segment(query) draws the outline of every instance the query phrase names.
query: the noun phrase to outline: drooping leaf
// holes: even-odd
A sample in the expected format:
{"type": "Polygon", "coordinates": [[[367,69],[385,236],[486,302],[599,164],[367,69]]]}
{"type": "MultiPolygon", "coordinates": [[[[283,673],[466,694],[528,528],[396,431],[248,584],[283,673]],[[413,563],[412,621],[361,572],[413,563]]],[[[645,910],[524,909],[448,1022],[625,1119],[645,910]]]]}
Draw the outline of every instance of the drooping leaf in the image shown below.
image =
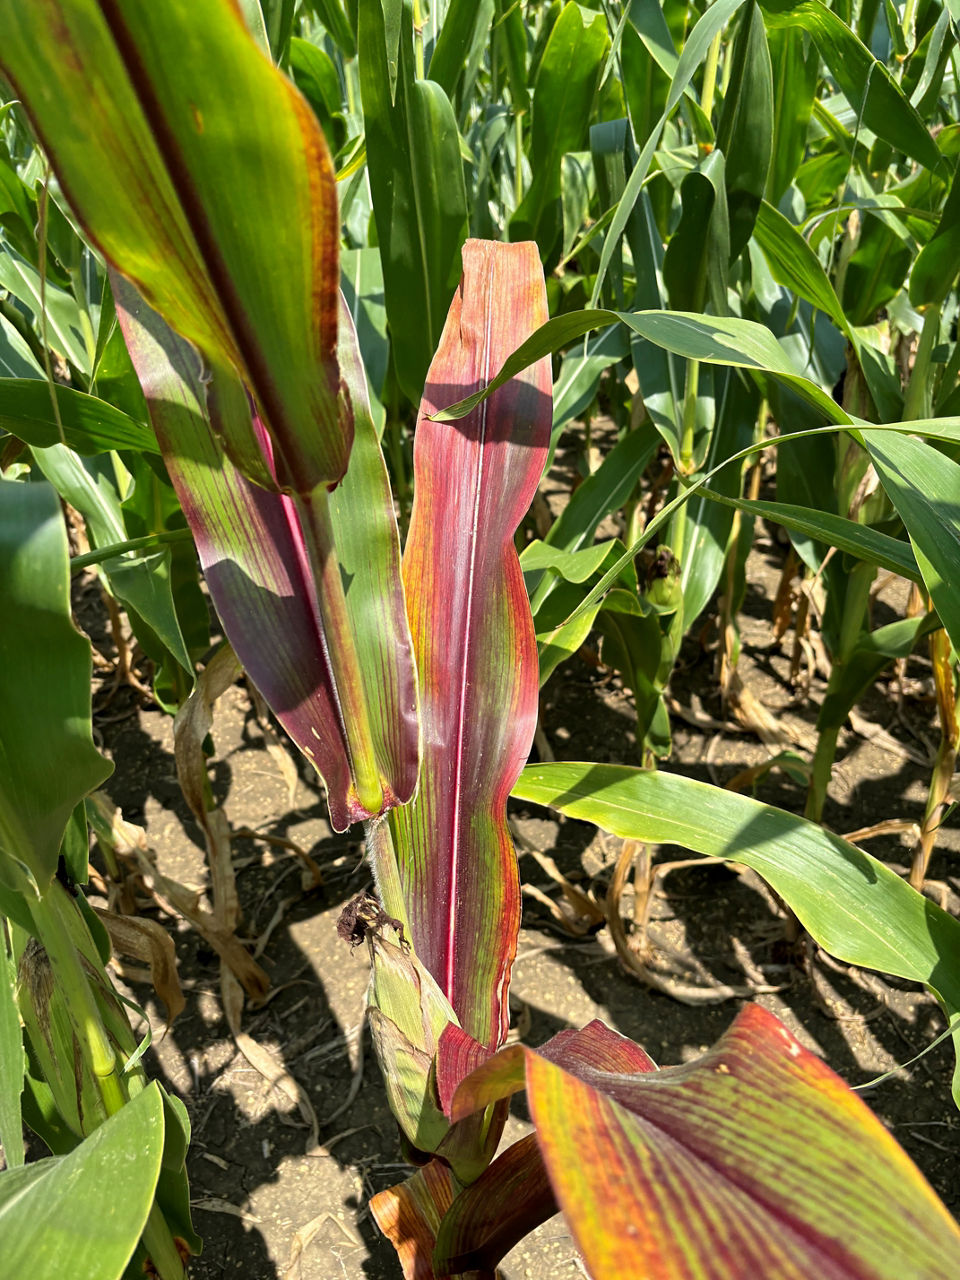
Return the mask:
{"type": "Polygon", "coordinates": [[[535,244],[509,246],[470,241],[464,248],[464,271],[427,384],[415,439],[415,499],[402,567],[422,695],[423,751],[419,792],[414,802],[390,815],[414,949],[446,994],[466,1031],[484,1044],[496,1045],[507,1032],[505,991],[516,943],[520,905],[515,855],[506,824],[505,800],[532,742],[537,712],[537,657],[531,617],[512,537],[535,491],[545,459],[551,421],[549,361],[538,362],[525,377],[510,381],[478,411],[457,424],[440,424],[430,417],[449,397],[484,385],[511,347],[546,318],[546,296],[535,244]]]}
{"type": "Polygon", "coordinates": [[[840,89],[865,125],[891,145],[932,170],[940,163],[940,154],[924,122],[906,98],[888,70],[874,58],[870,51],[836,12],[817,0],[759,0],[768,29],[799,27],[812,36],[840,89]]]}
{"type": "Polygon", "coordinates": [[[788,529],[834,546],[840,550],[914,581],[921,581],[920,572],[909,544],[873,528],[828,512],[783,503],[749,500],[721,494],[710,486],[701,491],[704,497],[779,524],[788,529]]]}
{"type": "Polygon", "coordinates": [[[104,401],[62,385],[55,386],[59,422],[53,407],[51,389],[46,382],[33,378],[2,378],[0,382],[0,428],[11,433],[28,444],[45,447],[61,442],[82,455],[128,449],[152,453],[158,452],[156,441],[150,429],[104,401]]]}
{"type": "Polygon", "coordinates": [[[821,412],[827,421],[850,424],[852,420],[821,387],[799,374],[772,333],[763,325],[736,317],[720,317],[661,311],[620,312],[598,309],[586,309],[552,318],[512,353],[484,390],[444,407],[433,416],[443,420],[456,419],[471,411],[498,387],[537,359],[551,353],[592,329],[621,321],[633,331],[653,343],[688,359],[769,373],[785,383],[821,412]]]}
{"type": "Polygon", "coordinates": [[[78,1280],[118,1280],[134,1252],[150,1210],[160,1170],[164,1136],[163,1106],[157,1084],[148,1086],[67,1155],[48,1158],[0,1173],[0,1230],[4,1243],[4,1272],[13,1280],[63,1280],[65,1259],[69,1259],[70,1275],[78,1280]]]}
{"type": "MultiPolygon", "coordinates": [[[[195,539],[213,601],[239,659],[294,741],[314,764],[326,783],[332,822],[338,831],[368,814],[356,792],[341,711],[342,701],[330,659],[302,529],[294,500],[251,484],[222,452],[204,414],[199,365],[190,347],[178,338],[123,284],[117,286],[118,314],[146,395],[157,437],[195,539]]],[[[354,447],[347,476],[329,501],[337,548],[346,581],[346,611],[355,646],[385,804],[406,801],[415,787],[417,772],[417,713],[413,671],[399,575],[398,537],[384,464],[367,407],[366,391],[349,313],[341,314],[341,363],[355,422],[354,447]]]]}
{"type": "Polygon", "coordinates": [[[864,430],[862,436],[885,490],[903,521],[912,542],[920,572],[954,646],[960,645],[960,600],[957,589],[960,573],[960,465],[925,442],[905,434],[864,430]]]}
{"type": "MultiPolygon", "coordinates": [[[[934,991],[951,1017],[960,1010],[960,980],[952,960],[960,946],[960,923],[911,888],[891,869],[818,825],[774,807],[677,775],[647,772],[620,766],[581,763],[528,766],[513,790],[514,796],[559,809],[622,837],[678,845],[706,855],[728,859],[752,867],[784,898],[816,941],[830,953],[843,960],[924,983],[934,991]]],[[[960,1079],[955,1077],[954,1092],[960,1104],[960,1079]]]]}
{"type": "MultiPolygon", "coordinates": [[[[0,60],[22,99],[79,221],[94,244],[176,330],[199,348],[212,371],[237,371],[252,391],[273,443],[275,468],[282,488],[305,492],[340,479],[346,468],[351,441],[350,420],[339,411],[336,361],[338,216],[333,166],[319,125],[305,99],[261,52],[232,0],[170,0],[162,5],[119,6],[106,0],[3,0],[0,11],[4,37],[0,60]],[[257,108],[237,111],[240,100],[257,108]]],[[[227,414],[225,431],[234,462],[261,483],[271,483],[249,415],[227,414]]]]}
{"type": "Polygon", "coordinates": [[[9,889],[24,890],[31,880],[43,891],[55,874],[60,845],[66,825],[77,804],[108,777],[113,767],[93,746],[90,696],[91,664],[90,643],[75,630],[70,615],[68,546],[65,527],[56,493],[47,484],[0,481],[0,610],[5,621],[0,630],[0,863],[0,880],[9,889]]]}
{"type": "Polygon", "coordinates": [[[599,1042],[590,1058],[557,1060],[556,1038],[540,1049],[510,1048],[479,1067],[458,1089],[451,1112],[456,1116],[506,1089],[525,1087],[540,1150],[553,1191],[591,1274],[598,1276],[654,1275],[675,1280],[696,1275],[718,1280],[746,1280],[762,1275],[794,1280],[813,1275],[839,1280],[896,1280],[906,1274],[921,1280],[945,1280],[960,1264],[960,1231],[917,1168],[859,1098],[768,1011],[751,1004],[710,1051],[691,1064],[654,1071],[627,1067],[604,1050],[613,1033],[596,1022],[574,1036],[599,1042]],[[498,1061],[510,1055],[514,1070],[506,1073],[498,1061]]]}
{"type": "Polygon", "coordinates": [[[856,348],[859,344],[833,287],[819,259],[799,230],[768,202],[763,201],[760,206],[754,230],[755,237],[766,258],[774,279],[821,310],[833,320],[856,348]]]}

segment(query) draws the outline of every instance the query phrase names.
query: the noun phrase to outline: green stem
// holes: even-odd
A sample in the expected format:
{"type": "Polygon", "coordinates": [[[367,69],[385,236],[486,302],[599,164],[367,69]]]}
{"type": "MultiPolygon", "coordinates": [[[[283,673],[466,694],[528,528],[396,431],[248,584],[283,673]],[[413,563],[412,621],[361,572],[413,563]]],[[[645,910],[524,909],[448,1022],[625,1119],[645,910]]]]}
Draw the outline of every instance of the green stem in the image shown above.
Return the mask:
{"type": "Polygon", "coordinates": [[[518,110],[515,114],[515,161],[514,190],[515,204],[518,208],[523,199],[523,184],[522,151],[523,131],[522,126],[523,112],[518,110]]]}
{"type": "Polygon", "coordinates": [[[903,413],[903,421],[914,421],[930,416],[931,394],[931,369],[932,355],[939,334],[940,310],[938,306],[932,305],[927,308],[924,316],[920,339],[906,394],[903,413]]]}
{"type": "Polygon", "coordinates": [[[906,0],[902,22],[902,32],[905,44],[909,52],[911,45],[911,38],[914,28],[915,16],[917,4],[917,0],[906,0]]]}
{"type": "MultiPolygon", "coordinates": [[[[838,689],[842,681],[844,669],[864,628],[870,590],[876,571],[874,566],[861,562],[852,569],[848,580],[840,632],[826,693],[826,700],[838,689]]],[[[818,727],[818,740],[812,764],[812,773],[804,813],[805,818],[820,823],[837,748],[839,732],[846,717],[846,710],[841,721],[818,727]]]]}
{"type": "Polygon", "coordinates": [[[46,952],[56,981],[63,994],[66,1008],[85,1060],[95,1077],[107,1117],[114,1114],[128,1101],[120,1077],[121,1065],[104,1026],[81,956],[72,938],[65,913],[76,910],[76,905],[59,881],[54,880],[42,899],[30,904],[38,937],[46,952]]]}
{"type": "Polygon", "coordinates": [[[716,87],[717,73],[722,33],[718,31],[711,44],[704,64],[703,85],[701,95],[701,107],[708,120],[711,118],[716,87]]]}
{"type": "Polygon", "coordinates": [[[400,921],[403,926],[405,936],[409,942],[411,934],[390,822],[387,817],[367,821],[364,825],[366,851],[371,867],[382,908],[389,915],[400,921]]]}
{"type": "Polygon", "coordinates": [[[359,803],[370,815],[379,813],[383,804],[383,795],[359,659],[347,606],[330,513],[328,491],[321,484],[309,496],[299,495],[295,499],[314,574],[318,605],[340,718],[359,803]]]}
{"type": "Polygon", "coordinates": [[[425,79],[423,27],[423,17],[421,13],[420,0],[413,0],[413,23],[415,46],[415,69],[416,78],[420,80],[425,79]]]}
{"type": "Polygon", "coordinates": [[[108,544],[71,558],[70,563],[71,575],[85,568],[130,552],[149,549],[166,544],[192,541],[193,536],[189,528],[170,531],[163,531],[122,542],[108,544]]]}
{"type": "Polygon", "coordinates": [[[177,1249],[169,1226],[159,1206],[154,1202],[143,1231],[142,1242],[157,1275],[163,1280],[181,1280],[186,1274],[182,1259],[177,1249]]]}
{"type": "Polygon", "coordinates": [[[682,474],[689,475],[693,468],[693,457],[699,377],[699,362],[691,359],[687,365],[683,411],[681,445],[679,467],[682,474]]]}

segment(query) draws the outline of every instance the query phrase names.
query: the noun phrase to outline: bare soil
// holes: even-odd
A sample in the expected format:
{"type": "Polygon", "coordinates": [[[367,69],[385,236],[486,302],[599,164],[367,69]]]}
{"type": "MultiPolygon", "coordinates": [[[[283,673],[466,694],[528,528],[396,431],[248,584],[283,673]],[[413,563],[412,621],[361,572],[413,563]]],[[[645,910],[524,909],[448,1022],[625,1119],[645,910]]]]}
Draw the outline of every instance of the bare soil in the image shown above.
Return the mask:
{"type": "MultiPolygon", "coordinates": [[[[228,1031],[219,1000],[219,959],[185,923],[163,918],[175,938],[187,1008],[165,1035],[162,1007],[145,984],[128,988],[150,1015],[155,1035],[147,1066],[186,1102],[193,1126],[190,1168],[196,1225],[206,1243],[191,1272],[199,1280],[241,1275],[245,1280],[399,1278],[399,1266],[369,1217],[368,1199],[407,1173],[363,1020],[367,957],[337,939],[336,922],[344,903],[371,883],[357,834],[331,832],[318,782],[301,764],[293,800],[265,743],[244,687],[235,685],[218,704],[214,729],[213,786],[234,827],[295,841],[319,863],[324,879],[317,889],[289,848],[241,837],[232,842],[246,939],[267,938],[261,959],[274,987],[266,1005],[246,1010],[243,1029],[278,1056],[306,1092],[319,1118],[321,1147],[310,1152],[311,1135],[295,1105],[248,1064],[228,1031]]],[[[816,953],[796,963],[783,950],[783,912],[758,877],[706,862],[672,871],[658,883],[648,934],[657,966],[677,972],[679,989],[712,984],[779,987],[756,996],[851,1084],[860,1084],[914,1057],[945,1025],[933,999],[910,984],[854,970],[816,953]]],[[[606,929],[578,940],[565,931],[537,897],[527,894],[511,1003],[520,1036],[531,1045],[597,1016],[636,1040],[662,1065],[686,1061],[711,1044],[730,1023],[743,1000],[691,1005],[644,986],[622,969],[606,929]]],[[[936,734],[929,666],[921,655],[909,663],[903,700],[889,682],[876,686],[859,710],[864,719],[843,734],[824,820],[842,834],[893,818],[921,820],[936,734]]],[[[130,690],[121,690],[97,718],[97,731],[116,768],[105,789],[130,820],[143,826],[165,872],[199,889],[207,886],[202,836],[180,796],[174,764],[171,719],[130,690]]],[[[866,1096],[954,1212],[960,1211],[960,1119],[950,1098],[951,1048],[946,1042],[866,1096]]],[[[770,618],[785,551],[772,530],[760,528],[749,566],[750,587],[742,619],[742,680],[800,754],[809,758],[821,678],[800,701],[789,682],[789,645],[773,643],[770,618]]],[[[702,632],[686,643],[671,691],[678,705],[673,755],[665,767],[724,784],[772,752],[749,730],[710,727],[727,719],[715,688],[713,634],[705,614],[702,632]]],[[[632,702],[609,671],[577,657],[562,667],[543,692],[542,727],[555,758],[637,763],[632,702]]],[[[618,843],[587,826],[523,804],[511,810],[522,841],[550,854],[567,876],[602,899],[619,851],[618,843]]],[[[504,1264],[505,1277],[550,1280],[583,1275],[562,1220],[555,1217],[513,1252],[504,1264]]],[[[947,822],[931,870],[951,911],[960,907],[956,827],[947,822]]],[[[800,812],[804,792],[782,772],[772,772],[756,788],[760,798],[800,812]]],[[[864,846],[901,871],[909,864],[910,838],[889,834],[864,846]]],[[[521,853],[521,876],[555,901],[558,889],[529,853],[521,853]]],[[[516,1138],[529,1127],[519,1098],[506,1136],[516,1138]]],[[[662,848],[660,861],[685,856],[662,848]]]]}

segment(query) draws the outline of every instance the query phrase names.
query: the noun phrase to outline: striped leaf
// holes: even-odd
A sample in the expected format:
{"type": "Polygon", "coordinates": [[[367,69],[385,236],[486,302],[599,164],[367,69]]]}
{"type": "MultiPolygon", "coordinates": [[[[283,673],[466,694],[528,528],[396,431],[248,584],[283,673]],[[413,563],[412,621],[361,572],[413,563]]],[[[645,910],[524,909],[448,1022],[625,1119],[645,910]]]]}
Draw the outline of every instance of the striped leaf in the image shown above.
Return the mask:
{"type": "MultiPolygon", "coordinates": [[[[756,1005],[745,1008],[714,1048],[695,1062],[658,1071],[625,1067],[622,1039],[598,1022],[577,1033],[564,1032],[537,1051],[516,1045],[492,1057],[459,1085],[450,1110],[454,1119],[524,1086],[540,1152],[552,1189],[592,1277],[658,1276],[658,1280],[752,1280],[759,1276],[796,1280],[812,1276],[843,1280],[946,1280],[960,1269],[960,1231],[916,1167],[862,1101],[820,1059],[802,1047],[773,1015],[756,1005]],[[557,1042],[571,1036],[577,1054],[557,1042]]],[[[461,1259],[485,1241],[483,1214],[473,1215],[474,1240],[468,1238],[455,1203],[450,1212],[461,1259]]],[[[444,1241],[453,1230],[443,1223],[439,1235],[444,1241]]],[[[492,1265],[492,1253],[480,1252],[484,1265],[492,1265]]]]}
{"type": "MultiPolygon", "coordinates": [[[[305,99],[257,47],[234,0],[176,0],[132,5],[110,0],[0,0],[0,63],[23,101],[80,224],[93,243],[167,321],[201,351],[212,372],[238,372],[251,391],[271,436],[280,487],[306,494],[318,484],[338,482],[346,468],[352,438],[349,418],[338,406],[337,340],[338,216],[333,167],[321,129],[305,99]]],[[[259,483],[271,484],[249,415],[230,413],[221,425],[234,463],[259,483]]]]}
{"type": "Polygon", "coordinates": [[[121,281],[114,279],[119,319],[145,394],[158,441],[194,537],[213,601],[236,654],[293,740],[311,760],[326,783],[331,819],[336,831],[410,797],[417,783],[418,735],[415,680],[400,577],[399,542],[387,474],[370,415],[353,325],[344,307],[341,322],[341,362],[354,413],[356,436],[348,474],[329,501],[330,525],[339,560],[327,560],[338,580],[345,580],[345,640],[331,630],[320,593],[325,580],[303,528],[298,501],[250,483],[224,453],[204,411],[200,369],[196,354],[121,281]],[[367,715],[382,802],[372,809],[359,794],[345,720],[350,702],[330,654],[350,642],[358,657],[358,681],[350,696],[367,715]]]}
{"type": "Polygon", "coordinates": [[[415,495],[403,569],[422,703],[423,747],[419,794],[412,805],[392,812],[391,821],[413,947],[449,999],[464,1029],[484,1045],[495,1047],[507,1031],[506,989],[519,926],[520,900],[516,858],[506,823],[505,801],[529,751],[537,716],[538,660],[531,614],[513,538],[537,486],[546,457],[551,421],[551,373],[549,360],[541,360],[493,394],[478,410],[453,423],[434,422],[429,415],[449,402],[484,387],[509,353],[547,318],[546,294],[536,245],[468,241],[463,250],[464,273],[427,379],[414,446],[415,495]]]}

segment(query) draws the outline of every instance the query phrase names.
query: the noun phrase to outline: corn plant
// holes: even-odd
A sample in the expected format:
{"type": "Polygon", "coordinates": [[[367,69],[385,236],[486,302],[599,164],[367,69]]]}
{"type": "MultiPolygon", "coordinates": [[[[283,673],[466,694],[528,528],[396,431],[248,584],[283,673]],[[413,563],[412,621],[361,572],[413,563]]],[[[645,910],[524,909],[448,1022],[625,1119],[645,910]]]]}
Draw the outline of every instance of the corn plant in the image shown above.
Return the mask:
{"type": "MultiPolygon", "coordinates": [[[[953,1023],[960,1015],[959,924],[886,867],[810,820],[663,771],[586,763],[527,765],[543,668],[578,645],[605,600],[606,632],[632,674],[650,759],[666,749],[661,696],[681,636],[711,594],[729,549],[708,503],[771,516],[869,566],[841,586],[836,705],[877,656],[896,656],[938,625],[960,642],[951,497],[960,492],[948,448],[958,427],[926,400],[938,326],[925,318],[905,403],[887,400],[855,325],[844,329],[877,412],[848,396],[842,406],[750,307],[729,308],[731,261],[755,240],[798,297],[831,314],[830,284],[762,199],[788,167],[772,144],[754,160],[742,127],[774,93],[769,36],[802,28],[879,141],[938,174],[943,158],[902,89],[836,14],[813,1],[761,8],[716,0],[674,51],[679,7],[623,11],[612,36],[599,9],[547,6],[532,50],[512,8],[453,4],[433,30],[429,80],[420,6],[359,0],[356,27],[337,3],[315,6],[344,63],[353,112],[336,111],[326,67],[286,8],[166,0],[151,7],[94,0],[1,0],[2,63],[52,171],[36,210],[62,233],[61,250],[21,238],[39,281],[37,350],[9,318],[27,374],[0,387],[12,447],[3,484],[5,597],[23,625],[5,631],[1,894],[4,917],[0,1205],[18,1274],[51,1275],[64,1259],[38,1245],[65,1182],[89,1196],[137,1153],[137,1181],[109,1223],[110,1253],[94,1256],[78,1225],[91,1211],[79,1191],[59,1224],[77,1274],[104,1277],[144,1263],[172,1278],[198,1243],[183,1215],[185,1130],[178,1105],[142,1076],[128,1026],[102,974],[103,942],[75,885],[87,872],[83,799],[106,774],[89,736],[88,659],[68,620],[65,534],[47,477],[100,513],[121,504],[77,453],[115,463],[133,453],[163,489],[161,528],[142,546],[106,523],[94,539],[109,589],[162,637],[173,702],[191,686],[195,660],[166,558],[185,519],[226,637],[289,735],[323,778],[334,828],[361,822],[378,895],[351,903],[340,927],[371,951],[370,1022],[389,1097],[414,1172],[371,1204],[408,1277],[494,1276],[501,1257],[534,1225],[560,1209],[592,1275],[952,1276],[960,1259],[960,1232],[918,1171],[861,1101],[771,1015],[750,1007],[699,1062],[658,1069],[642,1048],[597,1022],[536,1047],[505,1044],[521,894],[505,808],[510,792],[635,839],[669,842],[755,868],[832,955],[927,984],[953,1023]],[[677,482],[656,516],[627,521],[620,545],[589,546],[609,506],[633,502],[656,438],[628,432],[550,539],[518,558],[514,541],[549,455],[555,416],[549,355],[600,328],[615,337],[586,348],[587,383],[629,349],[650,422],[670,449],[677,482]],[[855,474],[867,457],[910,541],[844,510],[751,501],[718,479],[760,448],[761,402],[789,394],[817,419],[778,445],[830,441],[855,474]],[[49,266],[72,298],[93,279],[102,299],[84,346],[71,346],[84,391],[31,378],[28,357],[51,374],[44,297],[49,266]],[[348,189],[363,145],[390,333],[389,362],[371,360],[352,321],[368,262],[348,189]],[[863,586],[877,564],[922,582],[933,603],[900,639],[863,634],[863,586]],[[640,194],[678,107],[700,153],[680,184],[678,225],[668,238],[657,230],[665,190],[640,194]],[[594,269],[558,287],[542,273],[568,259],[590,204],[582,144],[591,145],[590,175],[610,214],[594,269]],[[470,238],[461,128],[477,145],[476,190],[498,190],[475,220],[516,243],[470,238]],[[525,1088],[535,1132],[499,1151],[510,1095],[525,1088]],[[742,7],[716,133],[712,123],[723,25],[742,7]],[[381,424],[398,491],[413,488],[403,558],[381,424]],[[56,1155],[22,1168],[21,1115],[56,1155]],[[633,559],[663,529],[661,571],[639,579],[633,559]],[[710,529],[710,570],[683,580],[702,529],[710,529]],[[419,406],[408,470],[402,400],[419,406]],[[489,110],[500,72],[509,80],[509,111],[489,110]],[[611,76],[618,56],[640,71],[624,91],[611,76]],[[64,664],[51,681],[45,627],[64,664]],[[573,68],[568,108],[550,115],[573,68]],[[337,173],[328,144],[347,148],[337,173]]],[[[929,248],[934,281],[955,273],[949,196],[929,248]]],[[[945,763],[950,761],[952,687],[943,675],[945,763]]],[[[20,224],[29,231],[32,191],[19,173],[20,224]]]]}

